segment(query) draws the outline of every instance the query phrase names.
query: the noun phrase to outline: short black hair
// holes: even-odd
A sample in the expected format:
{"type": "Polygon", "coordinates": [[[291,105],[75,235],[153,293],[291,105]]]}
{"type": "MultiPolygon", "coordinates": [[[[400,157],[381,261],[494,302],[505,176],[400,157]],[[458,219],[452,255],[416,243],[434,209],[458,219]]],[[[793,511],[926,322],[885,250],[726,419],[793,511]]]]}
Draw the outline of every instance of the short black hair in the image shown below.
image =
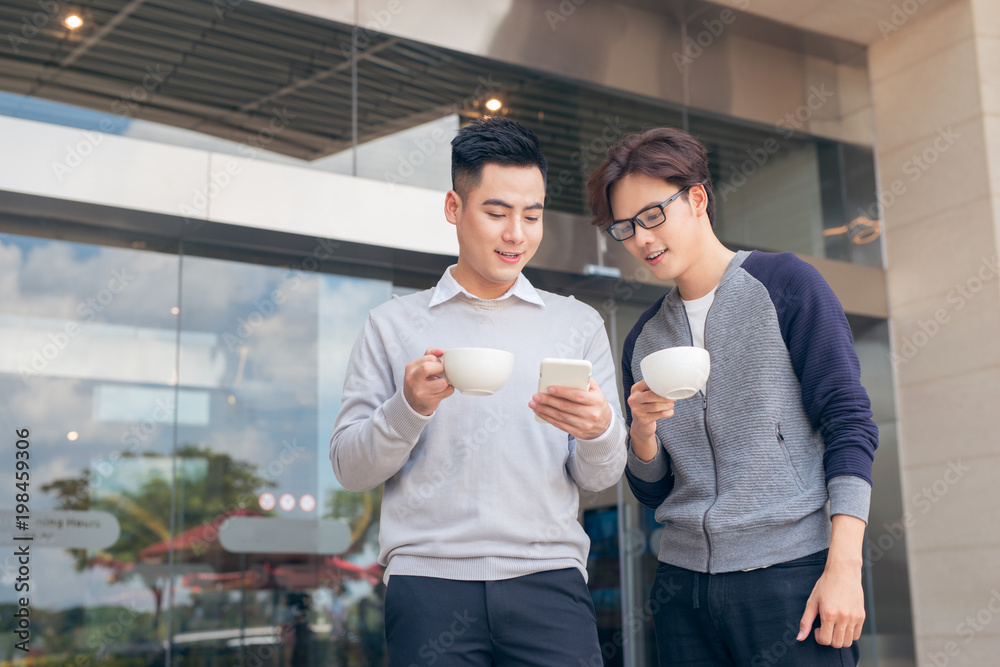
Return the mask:
{"type": "Polygon", "coordinates": [[[538,167],[545,182],[547,175],[547,161],[541,151],[537,137],[533,131],[513,120],[502,117],[487,117],[476,121],[461,129],[452,142],[452,187],[464,201],[468,192],[479,184],[484,166],[491,163],[503,166],[526,167],[538,167]]]}

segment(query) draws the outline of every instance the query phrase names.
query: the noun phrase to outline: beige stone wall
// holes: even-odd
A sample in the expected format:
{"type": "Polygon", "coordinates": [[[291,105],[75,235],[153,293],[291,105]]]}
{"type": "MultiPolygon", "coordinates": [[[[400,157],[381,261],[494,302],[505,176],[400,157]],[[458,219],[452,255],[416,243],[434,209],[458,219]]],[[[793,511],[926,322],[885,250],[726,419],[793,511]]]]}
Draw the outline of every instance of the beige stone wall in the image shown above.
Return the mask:
{"type": "Polygon", "coordinates": [[[957,0],[932,15],[914,20],[869,46],[870,70],[876,122],[876,148],[886,234],[888,296],[895,354],[904,509],[909,512],[907,541],[918,665],[980,666],[1000,664],[1000,645],[1000,269],[997,265],[1000,230],[1000,4],[993,0],[957,0]]]}

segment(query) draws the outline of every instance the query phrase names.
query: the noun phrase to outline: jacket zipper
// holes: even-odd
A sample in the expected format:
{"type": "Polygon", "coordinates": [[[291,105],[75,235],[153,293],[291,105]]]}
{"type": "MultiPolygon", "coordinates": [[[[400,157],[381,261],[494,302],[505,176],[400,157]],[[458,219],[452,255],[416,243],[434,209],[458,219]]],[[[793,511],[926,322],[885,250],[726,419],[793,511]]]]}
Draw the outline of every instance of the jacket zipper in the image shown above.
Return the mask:
{"type": "MultiPolygon", "coordinates": [[[[703,391],[703,421],[706,437],[708,441],[713,460],[713,468],[715,476],[715,497],[717,501],[719,488],[718,469],[718,464],[714,447],[707,420],[707,396],[708,384],[711,380],[710,376],[703,391]]],[[[708,530],[707,523],[707,519],[708,515],[715,503],[715,500],[706,510],[703,516],[703,528],[706,538],[708,553],[708,573],[712,572],[711,562],[712,556],[712,545],[711,536],[708,530]]],[[[705,333],[703,339],[705,343],[705,348],[707,351],[708,323],[708,317],[715,304],[714,299],[712,305],[706,313],[705,320],[705,333]]],[[[693,347],[693,333],[690,321],[685,310],[685,320],[688,326],[689,337],[693,347]]]]}

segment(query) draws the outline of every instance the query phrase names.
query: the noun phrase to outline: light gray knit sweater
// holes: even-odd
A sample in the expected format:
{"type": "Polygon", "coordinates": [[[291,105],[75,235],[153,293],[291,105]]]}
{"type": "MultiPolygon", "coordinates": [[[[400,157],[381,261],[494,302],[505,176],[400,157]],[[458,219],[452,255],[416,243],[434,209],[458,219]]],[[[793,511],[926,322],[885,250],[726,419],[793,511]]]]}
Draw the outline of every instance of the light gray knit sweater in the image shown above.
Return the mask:
{"type": "Polygon", "coordinates": [[[585,578],[589,539],[577,521],[580,488],[597,491],[616,484],[626,464],[626,431],[616,396],[614,363],[603,321],[597,312],[577,300],[535,290],[523,275],[503,298],[483,301],[467,293],[455,281],[449,269],[434,289],[394,299],[372,310],[351,355],[342,401],[331,441],[331,461],[337,478],[347,490],[364,491],[384,483],[380,533],[380,562],[387,567],[386,576],[405,574],[464,580],[495,580],[575,566],[585,578]],[[421,416],[408,405],[402,393],[404,367],[431,347],[449,348],[471,346],[507,349],[516,355],[512,377],[501,390],[489,397],[470,397],[456,393],[442,402],[432,417],[421,416]],[[576,440],[552,425],[538,423],[527,404],[537,389],[540,360],[545,357],[588,359],[594,364],[593,376],[613,408],[614,416],[608,431],[596,440],[576,440]]]}

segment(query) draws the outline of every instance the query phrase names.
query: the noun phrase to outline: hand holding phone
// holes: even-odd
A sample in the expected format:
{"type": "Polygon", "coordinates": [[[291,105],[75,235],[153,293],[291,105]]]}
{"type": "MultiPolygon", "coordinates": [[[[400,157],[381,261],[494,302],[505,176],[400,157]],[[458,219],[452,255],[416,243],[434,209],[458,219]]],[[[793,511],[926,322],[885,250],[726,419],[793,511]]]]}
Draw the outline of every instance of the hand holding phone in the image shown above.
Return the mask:
{"type": "MultiPolygon", "coordinates": [[[[549,387],[557,386],[583,390],[588,390],[592,364],[589,360],[571,359],[545,358],[541,360],[538,393],[548,393],[549,387]]],[[[548,423],[543,419],[536,415],[535,419],[540,423],[548,423]]]]}

